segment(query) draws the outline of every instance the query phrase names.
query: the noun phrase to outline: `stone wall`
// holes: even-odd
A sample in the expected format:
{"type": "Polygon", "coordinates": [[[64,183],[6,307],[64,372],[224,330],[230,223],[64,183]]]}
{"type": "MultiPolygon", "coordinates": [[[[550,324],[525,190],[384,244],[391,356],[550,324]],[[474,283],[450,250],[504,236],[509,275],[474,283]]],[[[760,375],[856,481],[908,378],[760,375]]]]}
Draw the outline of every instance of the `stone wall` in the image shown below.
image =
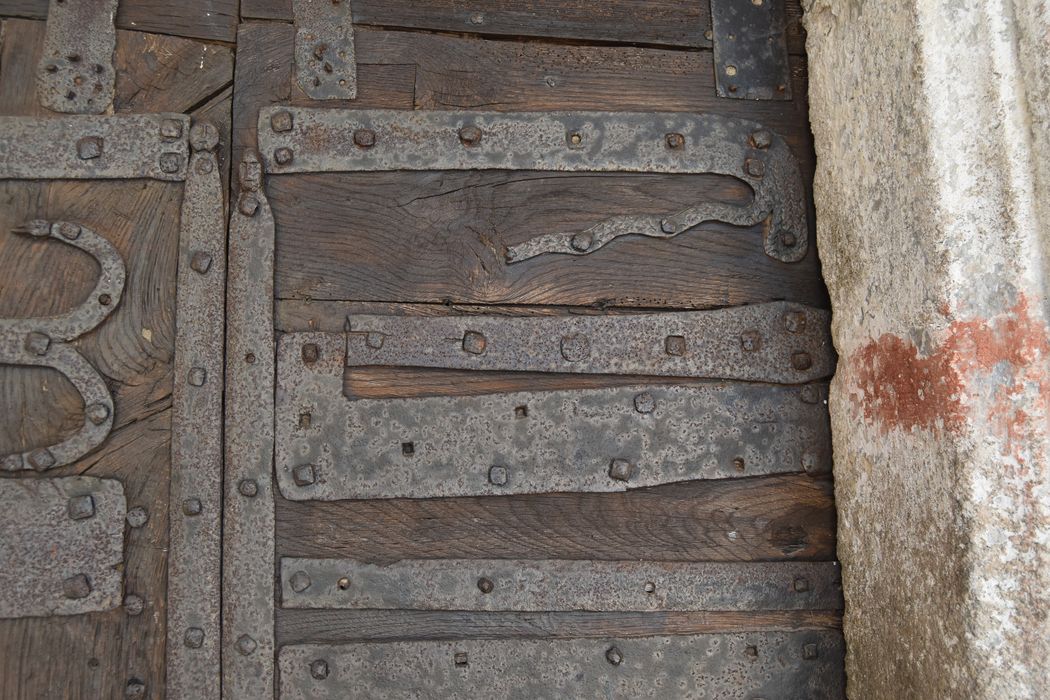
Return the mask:
{"type": "Polygon", "coordinates": [[[851,698],[1050,698],[1050,494],[1047,459],[1050,449],[1050,340],[1045,272],[1050,261],[1050,9],[1046,0],[808,0],[807,16],[811,112],[818,162],[815,190],[819,248],[834,310],[833,334],[841,358],[831,397],[840,544],[846,599],[847,670],[851,698]]]}

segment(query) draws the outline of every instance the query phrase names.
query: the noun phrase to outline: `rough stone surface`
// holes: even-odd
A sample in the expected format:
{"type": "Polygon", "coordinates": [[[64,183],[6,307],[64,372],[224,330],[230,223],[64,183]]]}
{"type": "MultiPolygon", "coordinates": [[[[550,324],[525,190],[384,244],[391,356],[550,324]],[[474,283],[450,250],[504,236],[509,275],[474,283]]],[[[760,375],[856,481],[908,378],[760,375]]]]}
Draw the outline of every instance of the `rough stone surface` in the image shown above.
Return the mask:
{"type": "Polygon", "coordinates": [[[811,110],[818,160],[815,184],[819,246],[833,307],[833,337],[841,358],[831,397],[841,558],[846,599],[847,672],[851,697],[1050,698],[1050,491],[1047,486],[1050,380],[1045,269],[1050,255],[1050,167],[1047,163],[1050,8],[1046,0],[902,0],[898,2],[810,0],[806,4],[811,110]]]}

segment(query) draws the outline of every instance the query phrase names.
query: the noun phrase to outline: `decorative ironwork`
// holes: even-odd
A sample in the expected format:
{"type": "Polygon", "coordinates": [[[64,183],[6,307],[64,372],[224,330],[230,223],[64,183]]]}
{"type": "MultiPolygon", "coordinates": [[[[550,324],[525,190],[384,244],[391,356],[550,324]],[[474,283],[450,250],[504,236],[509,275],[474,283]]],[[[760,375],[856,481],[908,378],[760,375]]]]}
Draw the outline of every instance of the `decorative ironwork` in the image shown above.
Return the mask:
{"type": "Polygon", "coordinates": [[[113,64],[116,36],[114,21],[119,0],[50,0],[42,56],[37,72],[37,87],[41,106],[57,112],[79,114],[104,114],[111,106],[114,98],[116,74],[113,64]]]}
{"type": "Polygon", "coordinates": [[[294,46],[296,77],[301,88],[310,98],[318,100],[338,99],[343,100],[354,99],[356,95],[357,74],[350,0],[293,0],[292,5],[296,29],[294,46]]]}

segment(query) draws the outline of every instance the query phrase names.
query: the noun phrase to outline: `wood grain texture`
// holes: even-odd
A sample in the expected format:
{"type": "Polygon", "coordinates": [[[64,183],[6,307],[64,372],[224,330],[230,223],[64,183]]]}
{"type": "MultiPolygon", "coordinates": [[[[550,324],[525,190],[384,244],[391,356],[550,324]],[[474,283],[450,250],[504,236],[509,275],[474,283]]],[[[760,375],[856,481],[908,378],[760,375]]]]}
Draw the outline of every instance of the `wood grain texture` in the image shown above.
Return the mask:
{"type": "Polygon", "coordinates": [[[277,499],[277,552],[279,556],[322,557],[348,557],[382,563],[403,558],[542,558],[680,561],[741,561],[828,560],[834,558],[835,515],[830,481],[792,475],[742,479],[691,482],[613,494],[573,493],[421,500],[404,499],[328,502],[294,502],[277,499]]]}
{"type": "MultiPolygon", "coordinates": [[[[710,4],[691,0],[608,0],[599,4],[585,0],[500,0],[470,3],[450,3],[446,0],[353,0],[353,19],[356,26],[364,26],[449,32],[520,39],[524,37],[553,39],[571,42],[609,42],[685,48],[712,48],[710,4]]],[[[242,0],[241,16],[247,18],[292,20],[291,0],[242,0]]],[[[792,54],[804,53],[805,31],[801,24],[802,10],[798,0],[788,0],[785,4],[787,47],[792,54]]]]}
{"type": "MultiPolygon", "coordinates": [[[[177,3],[166,0],[123,0],[119,3],[115,24],[120,29],[180,36],[208,40],[234,42],[237,20],[237,0],[183,0],[177,3]]],[[[0,0],[0,17],[9,16],[45,20],[48,12],[48,0],[0,0]]]]}
{"type": "MultiPolygon", "coordinates": [[[[119,479],[124,485],[129,508],[145,507],[150,515],[144,527],[125,531],[125,593],[138,595],[145,601],[145,612],[135,617],[120,609],[83,616],[0,621],[0,698],[120,698],[131,678],[144,682],[149,698],[163,695],[164,666],[168,476],[176,262],[181,184],[146,181],[0,182],[0,261],[20,274],[0,278],[0,316],[34,316],[68,309],[83,299],[93,286],[97,268],[88,255],[53,242],[39,242],[10,234],[11,227],[31,218],[73,219],[89,226],[111,241],[123,256],[129,274],[122,303],[101,326],[82,337],[77,347],[105,377],[115,400],[115,426],[104,445],[75,464],[48,472],[48,477],[80,474],[119,479]]],[[[198,106],[218,123],[230,110],[230,97],[221,90],[233,80],[229,49],[212,46],[206,53],[199,44],[178,38],[119,31],[115,62],[125,73],[116,97],[117,110],[191,110],[198,106]],[[141,68],[144,52],[153,69],[141,68]],[[145,81],[130,80],[128,76],[149,76],[145,81]]],[[[54,372],[4,366],[0,380],[0,451],[51,442],[67,424],[82,421],[82,404],[75,391],[54,372]]],[[[32,78],[42,42],[44,22],[5,19],[3,56],[0,60],[0,112],[11,114],[39,114],[32,78]]]]}
{"type": "Polygon", "coordinates": [[[658,635],[673,635],[759,631],[791,631],[816,628],[841,629],[841,612],[834,611],[614,613],[561,612],[531,613],[502,612],[494,613],[415,611],[288,610],[279,608],[275,611],[278,644],[437,640],[516,637],[553,639],[590,638],[622,638],[658,635]]]}

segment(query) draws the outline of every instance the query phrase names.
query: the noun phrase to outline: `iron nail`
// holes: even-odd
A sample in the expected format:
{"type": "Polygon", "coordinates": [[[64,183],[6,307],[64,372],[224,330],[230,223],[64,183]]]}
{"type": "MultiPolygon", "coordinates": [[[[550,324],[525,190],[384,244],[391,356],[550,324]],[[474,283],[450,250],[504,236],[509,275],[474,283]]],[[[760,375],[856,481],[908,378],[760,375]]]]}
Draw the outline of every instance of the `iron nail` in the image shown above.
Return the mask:
{"type": "Polygon", "coordinates": [[[195,251],[191,257],[190,265],[193,270],[200,274],[206,274],[210,268],[212,262],[212,258],[208,253],[201,251],[195,251]]]}
{"type": "Polygon", "coordinates": [[[67,511],[68,517],[74,520],[78,520],[90,518],[95,515],[95,505],[93,496],[89,495],[71,497],[67,503],[67,511]]]}
{"type": "Polygon", "coordinates": [[[481,333],[473,331],[465,331],[462,341],[462,349],[466,352],[472,354],[480,354],[484,353],[487,345],[487,338],[481,333]]]}
{"type": "Polygon", "coordinates": [[[625,482],[630,480],[634,468],[633,464],[627,460],[618,458],[611,460],[608,474],[612,479],[625,482]]]}
{"type": "Polygon", "coordinates": [[[185,516],[198,516],[203,510],[202,502],[196,498],[185,499],[182,505],[182,510],[185,516]]]}
{"type": "Polygon", "coordinates": [[[293,470],[293,479],[295,484],[301,487],[313,484],[316,480],[316,474],[313,464],[302,464],[297,466],[293,470]]]}
{"type": "Polygon", "coordinates": [[[183,129],[183,126],[181,121],[173,119],[165,119],[161,121],[160,134],[163,138],[172,139],[176,139],[181,137],[183,129]]]}
{"type": "Polygon", "coordinates": [[[791,354],[791,363],[793,368],[799,371],[804,371],[810,369],[812,366],[812,359],[809,353],[802,351],[791,354]]]}
{"type": "Polygon", "coordinates": [[[199,648],[203,645],[204,637],[204,632],[201,628],[195,627],[189,627],[184,634],[184,644],[186,647],[195,649],[199,648]]]}
{"type": "Polygon", "coordinates": [[[733,465],[735,470],[739,472],[745,471],[746,463],[744,459],[740,457],[733,458],[733,465]]]}
{"type": "Polygon", "coordinates": [[[477,582],[477,586],[480,592],[484,594],[489,594],[494,590],[494,586],[493,582],[489,579],[485,577],[480,577],[477,582]]]}
{"type": "Polygon", "coordinates": [[[817,470],[818,463],[816,455],[811,452],[807,452],[802,455],[801,463],[803,468],[806,473],[812,473],[817,470]]]}
{"type": "Polygon", "coordinates": [[[785,328],[791,333],[800,333],[804,331],[806,327],[806,317],[804,313],[800,311],[793,311],[785,314],[784,318],[785,328]]]}
{"type": "Polygon", "coordinates": [[[676,223],[669,219],[663,219],[660,223],[660,229],[665,233],[672,234],[677,231],[677,227],[676,223]]]}
{"type": "Polygon", "coordinates": [[[137,506],[132,508],[127,512],[126,519],[130,527],[135,528],[139,528],[146,524],[148,520],[148,511],[143,507],[137,506]]]}
{"type": "Polygon", "coordinates": [[[744,652],[747,657],[757,658],[758,654],[757,645],[747,645],[744,652]]]}
{"type": "Polygon", "coordinates": [[[248,192],[246,193],[242,193],[238,202],[238,209],[240,213],[246,216],[253,216],[256,212],[260,203],[258,199],[254,194],[248,192]]]}
{"type": "Polygon", "coordinates": [[[85,574],[77,574],[64,580],[63,585],[63,595],[69,599],[82,599],[87,597],[92,591],[90,581],[85,574]]]}
{"type": "Polygon", "coordinates": [[[207,377],[207,373],[205,369],[200,367],[193,367],[188,374],[188,381],[192,386],[199,387],[205,383],[207,377]]]}
{"type": "Polygon", "coordinates": [[[376,141],[376,135],[373,130],[365,128],[359,128],[354,131],[353,136],[354,143],[359,147],[364,148],[369,148],[373,147],[376,141]]]}
{"type": "Polygon", "coordinates": [[[367,347],[374,349],[378,349],[382,348],[385,339],[382,333],[368,332],[365,339],[367,347]]]}
{"type": "Polygon", "coordinates": [[[570,334],[562,337],[560,341],[560,350],[564,359],[570,362],[574,362],[582,360],[589,356],[590,352],[590,342],[586,336],[577,334],[570,334]]]}
{"type": "Polygon", "coordinates": [[[46,448],[39,448],[29,453],[28,460],[33,469],[40,471],[48,469],[55,465],[56,459],[50,450],[46,448]]]}
{"type": "Polygon", "coordinates": [[[123,601],[123,607],[127,615],[132,616],[138,616],[144,611],[145,605],[144,599],[135,594],[127,594],[123,601]]]}
{"type": "Polygon", "coordinates": [[[685,139],[683,135],[679,133],[668,133],[665,137],[666,144],[670,149],[677,150],[685,146],[685,139]]]}
{"type": "Polygon", "coordinates": [[[498,486],[504,486],[508,481],[508,470],[503,466],[497,466],[491,466],[488,475],[488,479],[491,484],[498,486]]]}
{"type": "Polygon", "coordinates": [[[238,490],[240,494],[246,497],[253,497],[257,495],[258,491],[258,485],[255,479],[245,478],[240,481],[238,485],[238,490]]]}
{"type": "Polygon", "coordinates": [[[570,241],[570,246],[575,250],[581,252],[585,252],[589,250],[593,243],[593,234],[587,230],[573,235],[570,241]]]}
{"type": "Polygon", "coordinates": [[[789,230],[781,230],[779,233],[779,238],[782,245],[788,248],[793,248],[797,243],[797,236],[789,230]]]}
{"type": "Polygon", "coordinates": [[[312,677],[318,680],[323,680],[327,678],[329,674],[329,667],[327,662],[322,659],[316,659],[309,664],[310,672],[312,677]]]}
{"type": "Polygon", "coordinates": [[[271,127],[274,132],[286,132],[291,130],[293,126],[293,116],[290,112],[282,110],[272,114],[270,119],[271,127]]]}
{"type": "Polygon", "coordinates": [[[644,590],[647,594],[651,594],[655,593],[656,589],[656,584],[651,581],[647,581],[644,586],[644,590]]]}
{"type": "Polygon", "coordinates": [[[257,647],[256,641],[250,636],[245,634],[239,637],[236,643],[238,650],[241,654],[246,656],[254,652],[257,647]]]}
{"type": "Polygon", "coordinates": [[[806,592],[810,590],[810,586],[808,580],[802,577],[794,578],[793,587],[796,592],[806,592]]]}
{"type": "Polygon", "coordinates": [[[454,655],[454,662],[455,666],[459,667],[463,667],[468,665],[468,654],[465,652],[456,652],[454,655]]]}
{"type": "Polygon", "coordinates": [[[745,172],[749,175],[756,178],[762,178],[765,173],[765,165],[762,160],[755,158],[749,158],[745,160],[745,172]]]}
{"type": "Polygon", "coordinates": [[[103,138],[95,136],[87,136],[79,139],[76,143],[77,155],[82,160],[88,160],[97,158],[101,156],[104,148],[104,142],[103,138]]]}
{"type": "Polygon", "coordinates": [[[644,414],[652,413],[656,407],[656,403],[653,395],[649,392],[642,392],[634,397],[634,405],[637,412],[644,414]]]}
{"type": "Polygon", "coordinates": [[[179,172],[183,164],[183,158],[181,154],[177,153],[165,153],[160,156],[159,165],[162,172],[169,174],[173,174],[179,172]]]}
{"type": "Polygon", "coordinates": [[[611,646],[605,653],[606,660],[613,666],[617,666],[621,665],[624,659],[622,652],[615,646],[611,646]]]}
{"type": "Polygon", "coordinates": [[[474,125],[469,125],[461,128],[458,133],[461,143],[467,146],[475,146],[481,141],[483,134],[480,128],[474,125]]]}
{"type": "Polygon", "coordinates": [[[41,357],[47,353],[51,343],[50,337],[44,333],[34,331],[29,333],[26,338],[25,345],[26,350],[41,357]]]}
{"type": "Polygon", "coordinates": [[[803,659],[808,660],[813,660],[818,658],[818,647],[816,643],[806,643],[803,648],[803,659]]]}
{"type": "Polygon", "coordinates": [[[285,165],[291,162],[294,156],[293,152],[290,148],[282,147],[275,150],[274,155],[274,159],[278,165],[285,165]]]}
{"type": "Polygon", "coordinates": [[[62,222],[57,225],[59,234],[68,240],[75,240],[80,236],[82,229],[80,225],[70,222],[62,222]]]}
{"type": "Polygon", "coordinates": [[[761,334],[757,331],[752,330],[742,333],[740,337],[740,343],[743,350],[747,352],[756,352],[761,349],[762,343],[761,334]]]}
{"type": "Polygon", "coordinates": [[[686,341],[684,336],[676,335],[671,335],[666,337],[665,342],[665,351],[667,355],[674,356],[683,356],[686,352],[686,341]]]}
{"type": "Polygon", "coordinates": [[[310,576],[304,570],[298,570],[289,578],[289,583],[292,590],[297,593],[301,593],[310,587],[312,582],[310,576]]]}
{"type": "Polygon", "coordinates": [[[771,145],[772,137],[771,133],[766,130],[757,130],[751,134],[750,139],[752,146],[759,149],[767,149],[771,145]]]}
{"type": "Polygon", "coordinates": [[[301,354],[303,362],[307,364],[312,364],[317,362],[320,357],[320,350],[318,345],[314,343],[307,343],[302,346],[301,354]]]}

